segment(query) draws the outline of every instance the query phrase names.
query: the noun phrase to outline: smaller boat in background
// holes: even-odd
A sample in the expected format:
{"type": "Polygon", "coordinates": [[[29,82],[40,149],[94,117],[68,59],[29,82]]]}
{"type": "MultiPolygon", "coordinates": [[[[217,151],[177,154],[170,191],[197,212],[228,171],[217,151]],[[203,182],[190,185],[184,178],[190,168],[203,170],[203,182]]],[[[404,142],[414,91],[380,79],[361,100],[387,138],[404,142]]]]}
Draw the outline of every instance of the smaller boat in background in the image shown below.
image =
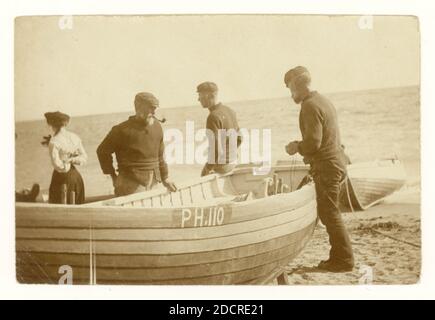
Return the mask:
{"type": "MultiPolygon", "coordinates": [[[[352,164],[347,166],[348,174],[348,179],[341,190],[340,199],[340,206],[343,211],[365,210],[377,204],[383,200],[388,196],[402,188],[406,182],[406,173],[402,162],[397,159],[386,159],[352,164]]],[[[309,173],[309,166],[302,163],[289,160],[281,160],[277,162],[277,166],[284,166],[293,163],[292,170],[299,179],[309,173]]]]}
{"type": "Polygon", "coordinates": [[[388,196],[402,188],[406,182],[406,173],[402,162],[396,159],[388,159],[369,162],[359,163],[353,164],[348,166],[348,173],[349,179],[347,184],[347,188],[342,188],[341,201],[341,205],[350,210],[365,210],[377,204],[383,200],[388,196]]]}

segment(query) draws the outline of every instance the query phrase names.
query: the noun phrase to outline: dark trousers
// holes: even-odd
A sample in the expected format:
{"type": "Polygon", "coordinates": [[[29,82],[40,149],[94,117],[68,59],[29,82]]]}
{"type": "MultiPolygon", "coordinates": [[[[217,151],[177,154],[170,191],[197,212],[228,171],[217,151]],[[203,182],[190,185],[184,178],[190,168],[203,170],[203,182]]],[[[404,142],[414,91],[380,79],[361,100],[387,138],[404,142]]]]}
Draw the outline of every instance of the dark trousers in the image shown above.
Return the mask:
{"type": "Polygon", "coordinates": [[[339,194],[342,183],[346,177],[346,168],[344,164],[338,160],[329,160],[325,161],[320,161],[312,164],[312,174],[314,179],[317,197],[317,207],[318,215],[321,221],[325,226],[328,234],[331,247],[329,257],[332,261],[342,263],[350,266],[354,265],[353,253],[350,239],[347,231],[344,225],[339,208],[339,194]]]}

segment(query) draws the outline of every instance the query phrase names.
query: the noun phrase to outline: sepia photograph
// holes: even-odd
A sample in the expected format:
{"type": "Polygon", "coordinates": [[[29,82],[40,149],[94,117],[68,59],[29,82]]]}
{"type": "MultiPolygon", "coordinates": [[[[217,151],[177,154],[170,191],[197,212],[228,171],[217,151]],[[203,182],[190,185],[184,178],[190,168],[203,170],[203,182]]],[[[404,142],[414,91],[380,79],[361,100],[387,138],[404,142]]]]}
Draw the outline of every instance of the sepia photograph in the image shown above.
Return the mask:
{"type": "Polygon", "coordinates": [[[418,17],[407,15],[192,14],[188,15],[105,15],[21,16],[15,18],[14,37],[15,209],[15,281],[20,284],[81,285],[404,285],[419,283],[421,274],[420,57],[420,26],[418,17]]]}

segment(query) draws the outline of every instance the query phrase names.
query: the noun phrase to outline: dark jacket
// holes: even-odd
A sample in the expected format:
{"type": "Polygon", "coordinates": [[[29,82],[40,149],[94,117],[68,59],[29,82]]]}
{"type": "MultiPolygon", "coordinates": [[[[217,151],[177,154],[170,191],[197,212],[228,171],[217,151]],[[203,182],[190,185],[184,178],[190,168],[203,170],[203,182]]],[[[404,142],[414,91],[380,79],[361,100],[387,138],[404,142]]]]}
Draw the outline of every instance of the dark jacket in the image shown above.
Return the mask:
{"type": "Polygon", "coordinates": [[[304,163],[311,163],[326,160],[338,160],[344,163],[344,152],[341,145],[340,136],[336,111],[332,103],[326,98],[320,94],[314,91],[302,102],[299,120],[300,128],[303,140],[298,145],[298,151],[304,158],[304,163]]]}
{"type": "Polygon", "coordinates": [[[163,131],[160,123],[155,121],[153,125],[148,126],[142,121],[137,119],[132,115],[128,120],[116,126],[114,126],[99,146],[97,152],[100,165],[104,174],[112,174],[116,172],[113,163],[112,153],[115,153],[119,171],[127,174],[140,183],[144,183],[147,176],[144,171],[154,170],[157,181],[162,181],[168,177],[168,170],[167,165],[164,159],[164,150],[163,131]]]}
{"type": "Polygon", "coordinates": [[[239,134],[239,126],[237,120],[236,113],[228,107],[220,103],[209,109],[210,112],[207,118],[206,129],[210,130],[213,133],[214,139],[209,141],[214,143],[214,147],[211,143],[209,147],[214,149],[209,149],[209,157],[208,166],[211,168],[221,164],[227,164],[236,160],[237,154],[237,150],[235,150],[230,154],[231,140],[228,129],[234,129],[233,133],[237,133],[237,138],[236,143],[238,148],[242,142],[242,138],[239,134]],[[219,139],[218,138],[223,129],[225,129],[227,134],[219,139]],[[222,145],[218,145],[220,141],[222,145]],[[231,160],[230,156],[234,156],[231,160]]]}

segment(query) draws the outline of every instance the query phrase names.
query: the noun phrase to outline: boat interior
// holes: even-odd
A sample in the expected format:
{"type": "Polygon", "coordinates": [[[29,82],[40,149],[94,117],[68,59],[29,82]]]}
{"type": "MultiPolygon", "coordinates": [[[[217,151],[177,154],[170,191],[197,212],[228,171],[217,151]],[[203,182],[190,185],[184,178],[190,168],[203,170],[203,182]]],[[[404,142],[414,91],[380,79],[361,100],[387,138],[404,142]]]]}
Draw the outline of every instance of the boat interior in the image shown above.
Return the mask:
{"type": "Polygon", "coordinates": [[[306,166],[300,166],[279,165],[269,168],[262,168],[249,166],[236,168],[233,172],[223,175],[214,174],[203,177],[177,185],[178,190],[175,192],[168,192],[165,188],[161,187],[155,190],[89,203],[86,205],[93,206],[97,205],[108,206],[137,207],[157,208],[172,207],[179,207],[206,204],[215,204],[231,202],[239,202],[253,200],[271,196],[278,194],[292,192],[298,189],[307,172],[306,166]]]}

